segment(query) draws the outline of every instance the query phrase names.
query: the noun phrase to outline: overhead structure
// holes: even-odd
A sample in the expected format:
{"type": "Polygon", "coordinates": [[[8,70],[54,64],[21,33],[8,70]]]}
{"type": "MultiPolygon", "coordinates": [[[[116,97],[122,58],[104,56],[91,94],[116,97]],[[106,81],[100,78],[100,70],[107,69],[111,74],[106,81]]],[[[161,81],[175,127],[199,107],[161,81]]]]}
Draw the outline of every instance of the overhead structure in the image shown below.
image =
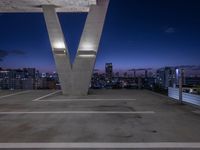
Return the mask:
{"type": "Polygon", "coordinates": [[[60,81],[63,94],[68,95],[87,95],[89,86],[91,81],[92,74],[94,67],[98,50],[100,40],[107,11],[109,3],[109,0],[0,0],[0,12],[43,12],[45,19],[48,32],[52,49],[53,55],[55,60],[56,66],[60,81]],[[88,12],[88,14],[79,45],[78,48],[76,58],[74,64],[71,64],[67,45],[64,36],[57,13],[58,12],[88,12]]]}
{"type": "Polygon", "coordinates": [[[91,5],[96,5],[98,1],[94,0],[0,0],[0,12],[7,12],[5,13],[11,12],[15,13],[17,12],[22,13],[26,12],[28,13],[39,12],[43,12],[41,6],[46,5],[52,5],[56,7],[56,11],[59,12],[88,12],[91,5]]]}

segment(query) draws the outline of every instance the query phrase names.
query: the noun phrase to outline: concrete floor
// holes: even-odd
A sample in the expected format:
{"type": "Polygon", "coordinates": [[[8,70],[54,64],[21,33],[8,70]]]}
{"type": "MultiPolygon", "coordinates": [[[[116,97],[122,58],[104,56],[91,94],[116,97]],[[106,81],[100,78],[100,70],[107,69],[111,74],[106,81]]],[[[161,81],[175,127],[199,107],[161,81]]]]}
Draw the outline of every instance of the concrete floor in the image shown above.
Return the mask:
{"type": "MultiPolygon", "coordinates": [[[[90,95],[85,97],[67,97],[62,95],[59,91],[42,90],[40,91],[0,91],[0,148],[2,148],[2,143],[55,143],[139,143],[167,143],[171,142],[176,143],[188,143],[193,142],[200,143],[200,113],[195,113],[194,111],[199,112],[199,109],[186,105],[180,105],[174,102],[170,99],[164,96],[145,90],[94,90],[90,91],[90,95]]],[[[151,147],[142,148],[150,150],[151,147]]],[[[127,148],[118,148],[124,150],[127,148]]],[[[54,147],[54,150],[59,148],[54,147]]],[[[89,150],[91,148],[85,148],[89,150]]]]}

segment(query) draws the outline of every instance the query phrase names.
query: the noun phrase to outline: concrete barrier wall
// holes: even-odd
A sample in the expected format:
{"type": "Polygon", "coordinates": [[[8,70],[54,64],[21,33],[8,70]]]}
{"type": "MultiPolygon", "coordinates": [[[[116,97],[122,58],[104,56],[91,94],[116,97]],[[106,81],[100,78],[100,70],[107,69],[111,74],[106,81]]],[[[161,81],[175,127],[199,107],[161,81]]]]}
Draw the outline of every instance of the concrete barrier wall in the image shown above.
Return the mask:
{"type": "MultiPolygon", "coordinates": [[[[183,96],[183,101],[189,103],[200,106],[200,95],[197,95],[188,93],[182,92],[183,96]]],[[[179,99],[179,89],[177,88],[173,88],[169,87],[168,90],[168,96],[177,100],[179,99]]]]}

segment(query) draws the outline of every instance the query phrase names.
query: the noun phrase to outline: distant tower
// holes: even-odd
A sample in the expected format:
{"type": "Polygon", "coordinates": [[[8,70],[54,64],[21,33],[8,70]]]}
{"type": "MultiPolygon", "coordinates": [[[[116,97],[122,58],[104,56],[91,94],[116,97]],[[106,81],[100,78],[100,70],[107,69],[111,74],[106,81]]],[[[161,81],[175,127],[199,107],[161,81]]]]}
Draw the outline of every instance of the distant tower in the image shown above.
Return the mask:
{"type": "Polygon", "coordinates": [[[113,80],[112,79],[113,72],[113,68],[112,63],[106,63],[105,65],[105,69],[106,79],[109,81],[113,80]]]}
{"type": "Polygon", "coordinates": [[[182,84],[185,85],[185,70],[183,69],[177,68],[176,71],[176,77],[175,84],[178,85],[179,85],[179,78],[181,75],[182,79],[182,84]]]}
{"type": "Polygon", "coordinates": [[[148,70],[145,70],[145,79],[149,78],[148,77],[148,70]]]}
{"type": "Polygon", "coordinates": [[[136,78],[136,70],[134,68],[134,78],[136,78]]]}
{"type": "Polygon", "coordinates": [[[183,85],[186,85],[186,82],[185,71],[186,70],[182,69],[182,79],[183,85]]]}
{"type": "MultiPolygon", "coordinates": [[[[172,67],[164,67],[166,68],[162,68],[157,71],[157,83],[159,83],[163,88],[168,89],[168,87],[175,87],[175,83],[174,85],[175,79],[175,72],[179,73],[172,67]]],[[[176,80],[176,84],[178,84],[177,82],[176,80]]]]}

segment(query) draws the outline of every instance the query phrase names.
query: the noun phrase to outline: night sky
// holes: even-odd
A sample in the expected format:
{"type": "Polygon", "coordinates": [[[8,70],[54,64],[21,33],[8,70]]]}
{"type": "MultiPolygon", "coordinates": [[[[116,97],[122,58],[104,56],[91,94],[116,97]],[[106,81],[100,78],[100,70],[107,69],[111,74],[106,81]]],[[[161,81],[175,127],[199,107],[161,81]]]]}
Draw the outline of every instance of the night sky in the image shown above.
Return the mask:
{"type": "MultiPolygon", "coordinates": [[[[121,69],[142,68],[146,68],[151,67],[156,68],[165,66],[184,65],[200,65],[200,0],[111,0],[98,53],[96,64],[96,69],[103,69],[106,62],[112,62],[115,68],[121,69]]],[[[34,67],[42,71],[55,71],[55,66],[43,15],[38,13],[35,14],[0,14],[0,67],[7,68],[11,68],[34,67]]],[[[76,52],[87,14],[86,13],[82,14],[78,13],[74,14],[61,13],[59,16],[71,56],[73,59],[76,53],[76,52]]]]}

